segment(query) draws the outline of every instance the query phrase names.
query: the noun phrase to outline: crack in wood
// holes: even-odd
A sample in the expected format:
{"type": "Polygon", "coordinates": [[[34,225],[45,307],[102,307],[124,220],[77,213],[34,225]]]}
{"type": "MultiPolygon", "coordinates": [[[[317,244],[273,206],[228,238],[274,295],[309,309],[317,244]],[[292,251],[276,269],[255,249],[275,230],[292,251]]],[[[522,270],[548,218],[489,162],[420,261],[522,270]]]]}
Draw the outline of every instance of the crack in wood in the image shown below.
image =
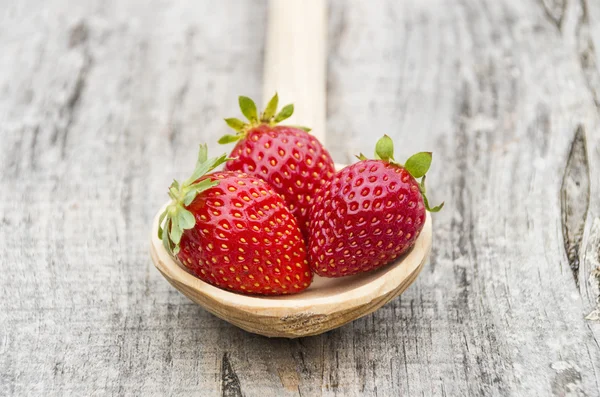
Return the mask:
{"type": "Polygon", "coordinates": [[[89,72],[93,62],[89,49],[85,45],[89,35],[87,25],[82,21],[72,28],[70,32],[68,44],[69,48],[83,47],[83,60],[82,65],[77,74],[73,87],[67,96],[64,104],[59,113],[64,122],[64,126],[61,128],[55,127],[55,131],[51,139],[51,144],[56,144],[60,135],[60,148],[61,156],[64,160],[66,152],[67,139],[79,107],[82,93],[85,87],[89,72]]]}
{"type": "Polygon", "coordinates": [[[559,32],[562,31],[562,26],[565,14],[567,4],[567,0],[538,0],[538,1],[543,9],[546,17],[554,25],[555,25],[559,32]]]}
{"type": "Polygon", "coordinates": [[[539,103],[536,108],[534,121],[527,127],[527,134],[529,139],[532,144],[532,149],[541,157],[546,157],[548,151],[549,141],[552,134],[552,128],[550,111],[547,105],[543,103],[539,103]]]}
{"type": "Polygon", "coordinates": [[[81,97],[92,62],[91,58],[88,52],[84,51],[84,63],[78,74],[74,87],[66,101],[66,107],[62,109],[66,112],[66,122],[62,131],[61,146],[61,155],[64,159],[66,152],[66,144],[68,135],[73,123],[77,110],[78,110],[81,97]]]}
{"type": "Polygon", "coordinates": [[[229,359],[229,354],[225,352],[222,359],[221,371],[222,389],[222,397],[241,397],[243,396],[239,379],[236,373],[233,368],[229,359]]]}
{"type": "Polygon", "coordinates": [[[339,5],[332,2],[330,2],[328,6],[328,13],[331,19],[330,23],[329,34],[329,49],[333,51],[339,48],[343,39],[346,36],[348,29],[346,17],[347,7],[339,7],[339,5]]]}
{"type": "Polygon", "coordinates": [[[577,46],[579,55],[579,60],[586,85],[593,99],[597,111],[600,112],[600,73],[598,72],[595,47],[590,32],[590,24],[588,6],[586,0],[580,0],[581,10],[581,14],[576,27],[577,46]]]}
{"type": "Polygon", "coordinates": [[[40,128],[39,124],[33,128],[32,133],[32,138],[30,146],[30,166],[34,171],[36,168],[36,147],[37,147],[40,128]]]}
{"type": "MultiPolygon", "coordinates": [[[[456,204],[456,209],[460,217],[452,220],[451,229],[456,232],[459,237],[459,241],[456,248],[460,257],[467,256],[469,252],[467,247],[471,246],[469,239],[472,232],[472,225],[467,223],[467,212],[468,200],[466,186],[467,185],[465,171],[467,167],[467,148],[468,144],[467,123],[473,113],[470,102],[470,91],[467,83],[464,83],[462,89],[459,102],[457,105],[457,118],[456,123],[457,127],[456,136],[457,141],[456,146],[457,170],[455,184],[455,189],[453,193],[456,204]]],[[[466,273],[460,275],[459,285],[466,288],[469,284],[466,278],[466,273]]],[[[455,260],[458,256],[453,257],[455,260]]]]}
{"type": "Polygon", "coordinates": [[[591,303],[596,305],[586,317],[587,320],[600,322],[600,217],[596,217],[593,222],[589,234],[583,256],[583,268],[587,275],[589,271],[588,284],[588,295],[594,301],[591,303]]]}
{"type": "Polygon", "coordinates": [[[584,127],[580,125],[576,131],[571,146],[563,177],[560,191],[561,205],[562,231],[567,258],[577,287],[579,286],[580,249],[590,200],[590,181],[587,148],[584,127]]]}
{"type": "Polygon", "coordinates": [[[72,48],[82,44],[86,42],[88,38],[89,34],[89,30],[86,23],[83,21],[81,21],[73,27],[70,31],[69,36],[69,47],[72,48]]]}
{"type": "Polygon", "coordinates": [[[175,142],[183,127],[182,114],[185,100],[189,92],[193,77],[194,50],[196,31],[193,27],[186,30],[185,41],[183,48],[183,79],[173,98],[169,112],[169,117],[168,124],[169,128],[168,133],[168,139],[171,146],[176,146],[175,142]]]}

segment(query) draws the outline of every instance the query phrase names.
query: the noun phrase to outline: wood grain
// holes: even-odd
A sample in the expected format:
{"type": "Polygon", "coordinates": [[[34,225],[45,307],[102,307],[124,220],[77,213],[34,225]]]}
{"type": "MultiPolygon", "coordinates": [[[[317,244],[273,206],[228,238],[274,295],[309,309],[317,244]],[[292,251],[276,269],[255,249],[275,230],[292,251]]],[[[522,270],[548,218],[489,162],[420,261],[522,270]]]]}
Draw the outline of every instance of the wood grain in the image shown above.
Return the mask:
{"type": "Polygon", "coordinates": [[[562,182],[561,189],[561,206],[563,237],[568,260],[576,285],[579,286],[579,271],[581,254],[580,249],[589,207],[590,191],[589,165],[587,155],[587,149],[585,132],[582,126],[577,129],[573,139],[562,182]]]}
{"type": "MultiPolygon", "coordinates": [[[[221,118],[237,115],[237,95],[261,95],[267,3],[262,1],[189,1],[148,3],[143,1],[4,1],[0,2],[0,196],[0,264],[4,271],[0,281],[0,396],[47,395],[366,396],[479,396],[597,396],[600,389],[600,325],[598,307],[600,215],[600,74],[597,67],[600,44],[600,2],[588,0],[527,0],[333,1],[329,2],[327,141],[336,162],[348,162],[356,152],[371,150],[377,137],[387,132],[396,141],[400,159],[420,150],[433,150],[434,159],[428,182],[432,202],[447,201],[444,210],[434,216],[434,242],[431,260],[411,288],[376,312],[324,335],[293,340],[270,339],[248,334],[206,312],[173,289],[154,268],[147,254],[149,226],[172,178],[183,176],[195,159],[196,141],[207,140],[213,154],[219,150],[214,140],[227,130],[221,118]],[[587,214],[573,218],[584,228],[578,250],[579,272],[576,285],[567,248],[575,241],[562,237],[566,208],[585,214],[578,195],[563,201],[563,182],[580,125],[585,138],[590,191],[587,214]]],[[[570,163],[581,170],[581,160],[570,163]]]]}

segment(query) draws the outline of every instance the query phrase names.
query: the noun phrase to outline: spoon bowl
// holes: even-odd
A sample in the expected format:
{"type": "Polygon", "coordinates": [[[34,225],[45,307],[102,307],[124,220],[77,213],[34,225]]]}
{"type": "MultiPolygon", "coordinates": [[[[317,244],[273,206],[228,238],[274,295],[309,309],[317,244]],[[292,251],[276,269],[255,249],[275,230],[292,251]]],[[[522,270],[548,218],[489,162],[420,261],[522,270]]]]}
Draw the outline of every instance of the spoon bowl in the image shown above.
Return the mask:
{"type": "Polygon", "coordinates": [[[198,279],[171,257],[158,237],[159,215],[166,205],[157,214],[152,224],[151,257],[156,267],[167,280],[179,291],[214,315],[249,332],[271,337],[281,337],[294,338],[319,334],[341,326],[376,310],[392,299],[401,294],[418,276],[431,250],[432,236],[431,218],[428,214],[422,231],[411,250],[393,262],[372,272],[339,278],[324,278],[315,275],[314,280],[310,287],[298,294],[282,296],[247,296],[220,289],[198,279]]]}

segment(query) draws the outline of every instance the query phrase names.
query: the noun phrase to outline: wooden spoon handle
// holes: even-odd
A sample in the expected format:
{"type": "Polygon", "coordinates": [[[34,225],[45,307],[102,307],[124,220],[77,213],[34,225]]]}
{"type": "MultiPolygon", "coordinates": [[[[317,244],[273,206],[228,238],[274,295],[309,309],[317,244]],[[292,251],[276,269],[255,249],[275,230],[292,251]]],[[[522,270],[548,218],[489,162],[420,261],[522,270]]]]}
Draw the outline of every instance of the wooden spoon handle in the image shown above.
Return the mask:
{"type": "Polygon", "coordinates": [[[297,124],[312,128],[311,134],[325,144],[326,89],[326,55],[327,21],[326,4],[325,0],[269,0],[269,20],[266,43],[266,52],[264,72],[263,98],[265,103],[278,91],[281,105],[294,103],[295,111],[291,119],[286,124],[297,124]]]}

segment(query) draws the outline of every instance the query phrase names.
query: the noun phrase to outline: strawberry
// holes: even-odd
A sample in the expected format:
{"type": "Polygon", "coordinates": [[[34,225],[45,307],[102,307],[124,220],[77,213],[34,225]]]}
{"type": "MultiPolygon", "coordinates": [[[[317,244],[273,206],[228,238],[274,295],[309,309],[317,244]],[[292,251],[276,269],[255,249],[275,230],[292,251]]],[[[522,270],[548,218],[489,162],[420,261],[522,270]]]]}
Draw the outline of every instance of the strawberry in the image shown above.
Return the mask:
{"type": "Polygon", "coordinates": [[[407,160],[404,166],[393,160],[393,141],[386,135],[376,144],[376,153],[379,159],[369,161],[361,154],[358,163],[346,167],[336,173],[333,179],[316,194],[314,204],[311,209],[311,217],[309,229],[309,262],[314,272],[323,277],[340,277],[373,270],[395,259],[412,247],[423,227],[426,217],[426,211],[438,212],[444,204],[430,209],[425,193],[425,175],[431,163],[431,153],[423,152],[414,155],[407,160]],[[423,177],[420,184],[414,179],[423,177]]]}
{"type": "Polygon", "coordinates": [[[312,274],[307,262],[304,242],[296,221],[282,199],[265,181],[243,173],[230,171],[210,173],[213,169],[229,159],[224,156],[208,159],[206,145],[201,145],[196,168],[192,176],[182,183],[174,181],[169,190],[172,201],[160,218],[159,235],[168,251],[173,255],[192,273],[205,282],[230,291],[247,294],[276,295],[297,293],[308,287],[312,280],[312,274]]]}
{"type": "Polygon", "coordinates": [[[282,195],[292,213],[296,218],[304,236],[308,237],[308,213],[315,191],[331,178],[335,171],[333,160],[328,152],[319,141],[308,133],[309,129],[302,127],[282,126],[276,125],[293,114],[293,105],[287,105],[276,115],[279,95],[275,94],[262,114],[258,117],[255,103],[249,98],[241,96],[239,102],[242,112],[249,122],[247,123],[235,118],[226,119],[227,124],[237,131],[237,135],[226,135],[220,139],[219,143],[237,142],[230,156],[236,158],[226,162],[225,170],[240,171],[262,178],[270,184],[276,192],[282,195]]]}

